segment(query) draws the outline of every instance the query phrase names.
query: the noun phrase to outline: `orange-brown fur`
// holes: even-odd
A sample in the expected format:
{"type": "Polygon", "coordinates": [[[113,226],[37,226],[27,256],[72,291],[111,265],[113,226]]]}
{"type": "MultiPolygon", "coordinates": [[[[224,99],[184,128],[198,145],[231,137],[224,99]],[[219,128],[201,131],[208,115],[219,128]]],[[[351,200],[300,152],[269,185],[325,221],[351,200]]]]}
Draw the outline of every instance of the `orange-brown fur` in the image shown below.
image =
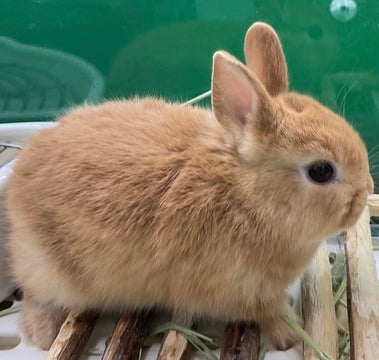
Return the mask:
{"type": "Polygon", "coordinates": [[[288,84],[288,79],[280,43],[272,29],[263,24],[256,24],[248,34],[257,44],[255,56],[268,57],[259,38],[262,31],[272,42],[270,57],[262,60],[269,75],[245,67],[230,55],[219,51],[214,58],[213,83],[213,113],[202,108],[180,106],[155,99],[137,99],[111,102],[75,109],[60,120],[57,127],[45,130],[33,138],[19,158],[9,184],[8,204],[12,226],[10,249],[14,276],[25,292],[27,305],[24,312],[25,330],[39,346],[47,348],[58,328],[62,308],[80,310],[89,308],[120,310],[127,308],[156,306],[173,309],[200,316],[204,315],[231,320],[250,319],[257,320],[276,347],[289,347],[297,337],[280,322],[280,316],[289,311],[284,290],[303,269],[325,237],[353,224],[360,214],[372,189],[365,147],[357,134],[344,120],[308,97],[287,92],[286,84],[277,95],[266,82],[288,84]],[[316,159],[335,161],[340,171],[337,180],[327,185],[311,184],[301,173],[303,164],[316,159]],[[54,309],[58,313],[51,321],[52,330],[45,337],[37,323],[45,306],[48,314],[54,309]]]}

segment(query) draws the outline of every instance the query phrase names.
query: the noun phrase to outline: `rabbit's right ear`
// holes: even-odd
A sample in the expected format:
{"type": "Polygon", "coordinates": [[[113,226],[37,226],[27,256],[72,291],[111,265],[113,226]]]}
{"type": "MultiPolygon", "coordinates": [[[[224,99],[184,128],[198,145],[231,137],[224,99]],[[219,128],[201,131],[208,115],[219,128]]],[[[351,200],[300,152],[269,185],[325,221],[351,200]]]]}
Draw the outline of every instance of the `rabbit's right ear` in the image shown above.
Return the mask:
{"type": "Polygon", "coordinates": [[[249,69],[254,72],[263,84],[270,95],[274,96],[288,91],[288,75],[286,62],[281,43],[278,36],[272,27],[262,22],[256,22],[247,31],[245,39],[244,48],[246,63],[249,69]]]}
{"type": "Polygon", "coordinates": [[[257,122],[262,127],[267,126],[271,122],[270,110],[272,107],[272,99],[256,76],[244,65],[231,55],[223,51],[217,51],[213,58],[212,87],[212,105],[214,113],[217,119],[221,124],[233,137],[237,146],[246,139],[252,124],[257,122]]]}

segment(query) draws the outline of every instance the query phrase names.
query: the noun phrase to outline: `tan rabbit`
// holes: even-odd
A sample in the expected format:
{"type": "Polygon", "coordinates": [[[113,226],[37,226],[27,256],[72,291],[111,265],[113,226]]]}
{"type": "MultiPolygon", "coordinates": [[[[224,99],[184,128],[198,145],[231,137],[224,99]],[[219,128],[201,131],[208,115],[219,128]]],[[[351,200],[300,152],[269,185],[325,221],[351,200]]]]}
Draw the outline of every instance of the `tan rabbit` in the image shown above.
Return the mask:
{"type": "Polygon", "coordinates": [[[296,337],[280,320],[281,315],[290,314],[285,289],[302,271],[323,239],[355,223],[373,189],[365,147],[357,133],[341,118],[309,97],[288,92],[288,80],[285,60],[278,37],[268,25],[257,23],[248,32],[245,46],[248,68],[226,52],[217,52],[214,56],[212,86],[213,112],[200,108],[171,104],[152,98],[109,102],[96,106],[87,106],[74,110],[61,119],[57,127],[45,130],[33,138],[20,156],[9,184],[8,203],[12,225],[10,249],[15,279],[24,290],[23,326],[30,339],[44,349],[49,348],[68,310],[98,309],[109,310],[158,307],[171,309],[197,316],[208,316],[228,320],[255,320],[277,348],[286,349],[296,341],[296,337]]]}

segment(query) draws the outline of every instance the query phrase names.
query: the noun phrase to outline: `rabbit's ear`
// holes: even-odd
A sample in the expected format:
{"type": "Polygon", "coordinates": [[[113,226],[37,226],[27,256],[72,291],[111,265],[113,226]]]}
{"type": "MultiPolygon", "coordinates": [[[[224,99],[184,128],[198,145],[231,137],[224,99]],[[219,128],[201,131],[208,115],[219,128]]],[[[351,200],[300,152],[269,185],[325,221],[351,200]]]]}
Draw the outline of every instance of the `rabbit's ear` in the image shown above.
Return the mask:
{"type": "Polygon", "coordinates": [[[245,137],[247,129],[250,128],[249,124],[256,121],[263,122],[269,120],[267,119],[272,102],[271,98],[255,75],[248,70],[248,68],[231,55],[223,51],[217,51],[213,58],[212,89],[212,104],[215,115],[218,120],[233,136],[238,143],[240,139],[245,137]]]}
{"type": "Polygon", "coordinates": [[[255,73],[266,89],[271,96],[275,96],[288,91],[288,77],[286,61],[279,38],[274,29],[265,23],[257,22],[250,27],[246,34],[244,48],[246,63],[249,69],[255,73]]]}

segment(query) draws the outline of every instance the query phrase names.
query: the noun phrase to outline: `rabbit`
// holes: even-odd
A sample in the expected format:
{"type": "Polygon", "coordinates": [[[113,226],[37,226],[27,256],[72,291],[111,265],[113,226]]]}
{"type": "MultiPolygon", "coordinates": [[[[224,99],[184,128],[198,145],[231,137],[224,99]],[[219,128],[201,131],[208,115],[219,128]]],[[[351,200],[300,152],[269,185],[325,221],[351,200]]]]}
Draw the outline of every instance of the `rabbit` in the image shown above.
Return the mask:
{"type": "Polygon", "coordinates": [[[223,49],[214,53],[212,73],[212,110],[194,106],[184,106],[154,98],[135,98],[76,108],[60,119],[56,127],[44,130],[34,137],[19,156],[7,189],[7,204],[11,225],[9,249],[13,276],[24,291],[22,322],[25,333],[30,340],[43,349],[49,349],[68,311],[95,309],[99,311],[123,311],[127,309],[167,309],[196,317],[207,317],[230,321],[244,320],[257,322],[273,346],[279,349],[288,349],[299,339],[281,320],[282,315],[296,316],[289,306],[286,288],[303,270],[325,238],[353,225],[360,215],[373,188],[365,145],[357,133],[346,121],[310,97],[289,91],[286,61],[277,33],[267,24],[255,22],[245,35],[246,66],[223,49]]]}

